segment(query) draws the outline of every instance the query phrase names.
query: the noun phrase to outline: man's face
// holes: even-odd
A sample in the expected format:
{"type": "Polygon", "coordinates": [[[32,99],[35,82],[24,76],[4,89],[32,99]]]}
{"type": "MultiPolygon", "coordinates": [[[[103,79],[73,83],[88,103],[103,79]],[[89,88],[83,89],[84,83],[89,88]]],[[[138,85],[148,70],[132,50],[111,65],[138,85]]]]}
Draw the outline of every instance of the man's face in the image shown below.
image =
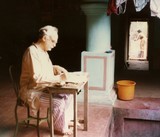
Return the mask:
{"type": "Polygon", "coordinates": [[[52,48],[56,47],[56,46],[58,39],[58,35],[56,32],[55,34],[51,36],[47,35],[45,35],[45,39],[44,50],[47,51],[51,51],[52,49],[52,48]]]}

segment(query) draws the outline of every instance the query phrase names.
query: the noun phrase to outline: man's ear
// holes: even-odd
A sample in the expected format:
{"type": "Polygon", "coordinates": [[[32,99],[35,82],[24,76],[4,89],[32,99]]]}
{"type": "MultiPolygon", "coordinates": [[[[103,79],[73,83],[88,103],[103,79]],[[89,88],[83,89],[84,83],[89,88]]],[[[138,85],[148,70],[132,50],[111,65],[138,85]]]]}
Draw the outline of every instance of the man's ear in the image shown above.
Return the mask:
{"type": "Polygon", "coordinates": [[[47,39],[47,35],[45,35],[42,37],[42,41],[44,41],[44,43],[47,39]]]}

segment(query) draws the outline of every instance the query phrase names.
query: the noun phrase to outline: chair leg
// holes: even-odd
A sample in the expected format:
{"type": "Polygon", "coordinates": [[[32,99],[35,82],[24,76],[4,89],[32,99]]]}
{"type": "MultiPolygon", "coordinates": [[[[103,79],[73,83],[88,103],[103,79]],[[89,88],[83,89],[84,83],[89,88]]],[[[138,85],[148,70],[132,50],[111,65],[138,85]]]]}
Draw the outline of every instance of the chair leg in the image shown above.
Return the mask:
{"type": "MultiPolygon", "coordinates": [[[[15,113],[16,127],[14,132],[14,136],[12,137],[17,137],[18,130],[19,128],[18,113],[17,112],[18,106],[16,103],[15,109],[15,113]]],[[[40,137],[40,132],[39,128],[40,122],[40,110],[38,110],[37,113],[37,119],[36,117],[37,121],[37,137],[40,137]]],[[[47,112],[47,121],[49,129],[50,127],[50,118],[49,116],[50,112],[49,114],[50,110],[48,107],[47,112]]],[[[28,106],[27,108],[27,115],[29,119],[30,116],[30,110],[28,106]]],[[[29,124],[30,120],[28,119],[27,122],[27,126],[29,126],[29,124]]]]}
{"type": "Polygon", "coordinates": [[[51,109],[47,108],[47,120],[48,126],[50,129],[50,110],[51,109]]]}
{"type": "Polygon", "coordinates": [[[40,119],[40,110],[38,110],[37,115],[37,136],[40,137],[39,129],[40,119]]]}
{"type": "Polygon", "coordinates": [[[30,116],[30,109],[28,105],[27,108],[27,119],[28,117],[27,124],[27,128],[30,122],[29,118],[30,116]]]}
{"type": "Polygon", "coordinates": [[[16,103],[15,110],[15,114],[16,126],[14,133],[14,137],[18,136],[17,135],[19,126],[18,121],[18,116],[17,111],[18,105],[16,103]]]}

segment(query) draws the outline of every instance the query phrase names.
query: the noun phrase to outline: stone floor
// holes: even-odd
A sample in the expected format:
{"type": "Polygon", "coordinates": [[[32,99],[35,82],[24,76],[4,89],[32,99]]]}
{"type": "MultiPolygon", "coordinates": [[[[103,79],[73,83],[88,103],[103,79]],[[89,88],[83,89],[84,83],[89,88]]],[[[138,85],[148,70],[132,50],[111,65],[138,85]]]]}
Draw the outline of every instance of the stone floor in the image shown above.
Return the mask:
{"type": "Polygon", "coordinates": [[[160,102],[160,98],[142,97],[136,97],[132,100],[128,101],[117,100],[114,105],[113,110],[112,120],[111,124],[113,128],[112,133],[112,137],[159,137],[160,135],[160,105],[159,107],[160,102]]]}
{"type": "MultiPolygon", "coordinates": [[[[0,137],[12,137],[14,131],[15,125],[14,112],[15,100],[15,96],[10,83],[8,79],[8,75],[6,74],[5,76],[1,75],[0,80],[0,137]]],[[[78,129],[78,137],[109,137],[110,133],[110,124],[112,113],[112,108],[113,106],[100,103],[97,104],[95,99],[95,102],[89,104],[89,127],[88,131],[82,131],[82,129],[78,129]]],[[[159,85],[160,78],[159,73],[154,73],[142,71],[143,72],[135,71],[124,71],[115,75],[115,82],[119,80],[126,79],[132,80],[136,82],[135,97],[145,97],[160,98],[160,83],[159,85]]],[[[33,128],[29,128],[21,127],[19,133],[18,137],[36,137],[36,130],[33,128]]],[[[44,123],[41,128],[41,137],[49,137],[49,130],[48,130],[46,125],[44,123]]],[[[81,119],[83,114],[82,110],[82,104],[78,102],[78,118],[81,119]]],[[[23,115],[23,109],[19,112],[23,115]]],[[[56,137],[60,137],[62,136],[56,135],[56,137]]],[[[115,88],[116,88],[116,84],[115,84],[115,88]]]]}

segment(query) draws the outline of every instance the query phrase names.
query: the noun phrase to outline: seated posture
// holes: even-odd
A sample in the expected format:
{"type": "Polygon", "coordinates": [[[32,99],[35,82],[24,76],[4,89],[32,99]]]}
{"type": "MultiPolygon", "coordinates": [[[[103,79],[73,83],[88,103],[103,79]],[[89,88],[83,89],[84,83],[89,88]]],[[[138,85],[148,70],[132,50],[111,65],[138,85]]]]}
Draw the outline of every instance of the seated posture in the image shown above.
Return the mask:
{"type": "MultiPolygon", "coordinates": [[[[22,100],[26,103],[28,103],[33,112],[38,110],[38,109],[45,104],[43,103],[49,101],[49,97],[48,93],[42,92],[47,85],[53,83],[59,83],[64,82],[67,78],[67,70],[57,65],[53,65],[49,57],[49,55],[47,51],[49,51],[56,46],[58,38],[58,30],[56,27],[50,26],[49,25],[43,27],[39,30],[37,40],[28,47],[24,54],[22,61],[22,67],[20,81],[20,96],[22,100]]],[[[61,94],[57,95],[54,95],[53,109],[54,129],[59,132],[63,134],[69,134],[72,132],[68,130],[68,125],[71,119],[72,121],[73,119],[73,99],[72,95],[68,94],[61,94]]]]}

